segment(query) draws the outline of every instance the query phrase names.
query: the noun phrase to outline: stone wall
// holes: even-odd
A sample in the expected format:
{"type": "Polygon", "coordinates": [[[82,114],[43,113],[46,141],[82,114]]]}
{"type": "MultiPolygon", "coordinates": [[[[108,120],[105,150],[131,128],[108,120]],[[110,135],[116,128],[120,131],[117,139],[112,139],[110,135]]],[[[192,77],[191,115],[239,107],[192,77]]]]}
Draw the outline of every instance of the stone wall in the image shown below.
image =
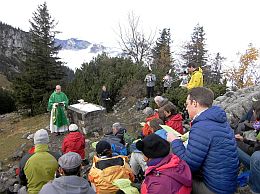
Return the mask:
{"type": "Polygon", "coordinates": [[[238,90],[234,92],[235,91],[230,91],[226,93],[226,94],[215,99],[214,104],[221,107],[226,111],[228,119],[229,120],[232,127],[234,128],[239,120],[252,106],[252,97],[260,98],[260,86],[253,86],[255,87],[250,87],[238,90]]]}

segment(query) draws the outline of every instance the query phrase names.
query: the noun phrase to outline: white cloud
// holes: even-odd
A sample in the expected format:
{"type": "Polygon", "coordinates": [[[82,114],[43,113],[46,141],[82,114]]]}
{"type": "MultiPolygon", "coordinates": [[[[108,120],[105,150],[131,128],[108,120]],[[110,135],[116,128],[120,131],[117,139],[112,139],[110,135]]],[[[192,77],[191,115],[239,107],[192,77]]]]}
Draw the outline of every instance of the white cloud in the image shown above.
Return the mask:
{"type": "MultiPolygon", "coordinates": [[[[49,9],[51,14],[59,23],[57,27],[62,33],[57,37],[62,38],[69,38],[74,37],[96,42],[104,42],[108,45],[115,45],[117,42],[117,37],[115,33],[119,22],[124,23],[127,19],[127,13],[131,11],[140,16],[141,23],[147,33],[151,30],[160,29],[167,27],[171,28],[173,44],[180,44],[184,41],[188,41],[195,25],[199,23],[204,26],[206,34],[209,52],[221,52],[225,56],[232,59],[238,51],[244,51],[251,41],[256,47],[260,47],[260,26],[258,25],[260,0],[158,0],[97,0],[93,1],[79,0],[46,0],[49,9]]],[[[44,0],[2,0],[0,8],[0,20],[11,25],[18,27],[27,31],[29,28],[29,24],[28,20],[32,17],[32,12],[36,10],[38,4],[44,2],[44,0]]]]}

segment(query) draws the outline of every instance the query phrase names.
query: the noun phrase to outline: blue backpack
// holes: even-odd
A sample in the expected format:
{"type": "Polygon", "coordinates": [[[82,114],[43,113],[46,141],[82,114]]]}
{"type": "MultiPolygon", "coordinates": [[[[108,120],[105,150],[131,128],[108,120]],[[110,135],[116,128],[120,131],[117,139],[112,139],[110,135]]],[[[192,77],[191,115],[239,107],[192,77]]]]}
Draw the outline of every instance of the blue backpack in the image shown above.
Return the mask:
{"type": "Polygon", "coordinates": [[[118,144],[111,143],[112,152],[116,154],[121,155],[127,156],[127,149],[122,143],[121,145],[117,143],[118,144]]]}

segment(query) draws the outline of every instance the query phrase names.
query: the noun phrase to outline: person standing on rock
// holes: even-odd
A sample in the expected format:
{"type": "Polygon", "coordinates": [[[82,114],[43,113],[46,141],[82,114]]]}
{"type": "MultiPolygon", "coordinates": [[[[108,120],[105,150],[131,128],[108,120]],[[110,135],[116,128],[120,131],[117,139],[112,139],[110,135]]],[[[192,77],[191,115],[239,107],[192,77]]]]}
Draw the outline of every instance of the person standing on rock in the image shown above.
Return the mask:
{"type": "Polygon", "coordinates": [[[50,129],[51,133],[55,133],[58,135],[62,132],[64,132],[68,130],[68,120],[66,116],[66,112],[65,111],[68,106],[68,99],[65,93],[61,92],[61,86],[59,85],[57,85],[55,90],[51,95],[48,102],[48,110],[52,111],[51,112],[50,125],[50,129]]]}
{"type": "Polygon", "coordinates": [[[156,78],[155,74],[152,73],[152,70],[149,66],[149,72],[146,76],[144,80],[146,82],[147,90],[147,98],[150,98],[154,96],[154,89],[156,78]]]}
{"type": "Polygon", "coordinates": [[[203,72],[201,68],[199,67],[195,67],[197,66],[193,63],[189,63],[188,66],[188,70],[191,75],[191,77],[187,85],[182,85],[185,87],[190,90],[191,89],[197,87],[203,87],[203,72]]]}
{"type": "Polygon", "coordinates": [[[170,72],[167,72],[165,76],[163,78],[163,86],[164,90],[163,88],[163,93],[166,93],[167,90],[170,89],[173,82],[173,79],[171,75],[170,77],[171,72],[171,68],[169,71],[170,72]]]}

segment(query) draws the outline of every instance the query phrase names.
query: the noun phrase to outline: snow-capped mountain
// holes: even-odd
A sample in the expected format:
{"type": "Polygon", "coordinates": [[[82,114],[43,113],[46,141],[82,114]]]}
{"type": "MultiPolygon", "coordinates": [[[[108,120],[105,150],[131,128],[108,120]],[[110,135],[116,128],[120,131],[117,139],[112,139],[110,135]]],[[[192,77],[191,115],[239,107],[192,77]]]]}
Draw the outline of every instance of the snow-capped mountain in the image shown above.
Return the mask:
{"type": "Polygon", "coordinates": [[[61,45],[62,49],[65,50],[79,50],[88,48],[91,44],[90,42],[83,40],[79,40],[75,38],[71,38],[71,39],[64,40],[56,39],[55,40],[56,47],[57,45],[61,45]]]}
{"type": "Polygon", "coordinates": [[[83,40],[79,40],[75,38],[73,38],[66,40],[62,40],[56,39],[56,45],[61,45],[62,49],[61,51],[60,49],[58,56],[62,59],[60,60],[66,63],[64,64],[74,70],[81,67],[82,63],[87,62],[91,60],[99,54],[106,53],[110,56],[113,57],[121,56],[122,52],[120,48],[111,47],[107,47],[102,44],[95,43],[91,43],[87,41],[83,40]]]}

